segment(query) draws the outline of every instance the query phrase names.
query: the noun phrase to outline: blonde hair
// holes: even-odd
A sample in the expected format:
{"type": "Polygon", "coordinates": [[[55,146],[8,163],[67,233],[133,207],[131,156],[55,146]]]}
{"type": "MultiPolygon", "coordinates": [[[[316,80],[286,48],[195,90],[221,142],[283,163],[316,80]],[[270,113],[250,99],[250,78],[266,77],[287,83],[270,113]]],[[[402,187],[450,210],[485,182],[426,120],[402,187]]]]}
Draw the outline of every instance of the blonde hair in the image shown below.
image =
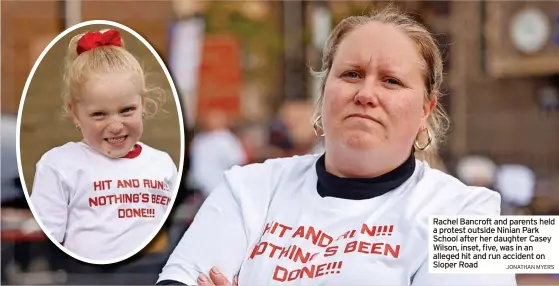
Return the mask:
{"type": "MultiPolygon", "coordinates": [[[[331,68],[336,51],[339,45],[348,33],[357,28],[372,22],[378,22],[387,24],[391,24],[400,29],[414,42],[422,58],[426,68],[425,81],[425,99],[432,100],[441,96],[440,90],[443,79],[443,61],[437,43],[428,30],[422,25],[408,16],[398,11],[392,6],[388,6],[386,9],[373,12],[369,15],[357,16],[352,16],[344,19],[335,27],[325,44],[323,49],[321,70],[317,72],[311,71],[320,81],[320,94],[316,104],[313,119],[317,119],[321,115],[326,81],[331,68]]],[[[443,141],[448,129],[449,119],[438,100],[437,104],[427,121],[427,127],[432,138],[432,142],[428,149],[420,153],[432,152],[432,154],[423,154],[423,158],[426,160],[436,154],[438,144],[443,141]]],[[[321,116],[317,124],[322,127],[321,116]]]]}
{"type": "MultiPolygon", "coordinates": [[[[146,83],[146,75],[143,68],[139,62],[130,52],[126,50],[124,40],[121,39],[121,46],[106,45],[93,48],[78,54],[77,50],[79,40],[88,33],[83,33],[73,37],[70,41],[64,63],[64,75],[63,79],[64,91],[62,95],[64,104],[63,109],[64,114],[68,115],[67,103],[76,100],[79,95],[81,85],[86,82],[95,74],[118,73],[133,73],[138,80],[137,84],[140,85],[143,104],[143,111],[146,118],[153,117],[165,102],[165,93],[161,88],[153,87],[148,87],[146,83]]],[[[107,28],[98,32],[103,33],[109,31],[107,28]]]]}

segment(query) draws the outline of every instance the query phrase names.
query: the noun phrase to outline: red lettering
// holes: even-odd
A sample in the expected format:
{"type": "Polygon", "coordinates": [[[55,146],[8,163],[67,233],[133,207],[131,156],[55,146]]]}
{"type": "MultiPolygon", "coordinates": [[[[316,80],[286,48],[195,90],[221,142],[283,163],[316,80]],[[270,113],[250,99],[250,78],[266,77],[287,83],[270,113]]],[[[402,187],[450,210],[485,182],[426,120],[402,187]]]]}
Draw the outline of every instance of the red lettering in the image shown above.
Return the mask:
{"type": "Polygon", "coordinates": [[[294,238],[299,237],[304,237],[305,235],[305,227],[303,226],[299,226],[295,233],[294,233],[292,237],[294,238]]]}
{"type": "Polygon", "coordinates": [[[110,183],[111,185],[112,180],[104,180],[100,181],[94,182],[94,191],[100,190],[104,190],[108,188],[109,189],[111,188],[110,183]]]}
{"type": "Polygon", "coordinates": [[[254,248],[250,256],[251,260],[252,259],[257,255],[260,255],[264,253],[266,248],[268,244],[267,242],[262,242],[258,244],[254,247],[254,248]]]}
{"type": "Polygon", "coordinates": [[[156,194],[152,194],[152,203],[157,204],[163,205],[167,205],[169,201],[169,198],[166,196],[156,194]]]}
{"type": "Polygon", "coordinates": [[[264,230],[262,234],[263,235],[270,231],[271,226],[270,223],[267,223],[264,230]]]}
{"type": "Polygon", "coordinates": [[[385,244],[385,250],[384,255],[387,256],[388,256],[389,253],[393,258],[398,258],[399,256],[400,249],[400,245],[396,245],[394,249],[391,244],[385,244]]]}
{"type": "Polygon", "coordinates": [[[372,244],[372,248],[370,252],[370,253],[375,254],[384,254],[380,251],[381,247],[382,249],[383,243],[374,243],[372,244]]]}
{"type": "Polygon", "coordinates": [[[309,266],[311,267],[306,266],[301,269],[301,274],[300,278],[304,278],[305,276],[305,275],[309,278],[313,278],[316,266],[314,265],[309,266]]]}
{"type": "Polygon", "coordinates": [[[96,181],[98,182],[94,182],[94,191],[101,190],[105,189],[103,187],[103,185],[104,185],[102,181],[96,181]]]}
{"type": "Polygon", "coordinates": [[[354,237],[354,236],[356,232],[355,230],[351,230],[353,231],[348,231],[336,239],[336,241],[341,239],[345,239],[354,237]]]}
{"type": "Polygon", "coordinates": [[[321,235],[319,241],[317,245],[321,247],[325,247],[332,243],[333,239],[332,237],[323,232],[321,232],[321,235]]]}
{"type": "Polygon", "coordinates": [[[325,249],[325,252],[324,257],[327,257],[335,255],[338,249],[338,246],[330,246],[325,249]]]}
{"type": "Polygon", "coordinates": [[[313,254],[312,254],[309,260],[310,261],[314,260],[315,257],[316,259],[316,256],[320,253],[315,253],[313,254]]]}
{"type": "Polygon", "coordinates": [[[305,263],[309,261],[311,254],[310,252],[303,253],[302,249],[299,247],[298,247],[295,254],[294,261],[294,262],[301,261],[301,263],[305,263]]]}
{"type": "Polygon", "coordinates": [[[285,247],[282,249],[278,258],[287,257],[291,248],[296,246],[292,245],[288,246],[290,247],[285,247]]]}
{"type": "Polygon", "coordinates": [[[358,249],[357,251],[361,253],[368,254],[369,252],[367,248],[367,247],[371,245],[370,243],[366,242],[360,241],[358,245],[358,249]]]}
{"type": "Polygon", "coordinates": [[[349,243],[348,243],[345,248],[344,253],[349,253],[355,251],[357,243],[357,241],[353,241],[349,243]]]}
{"type": "Polygon", "coordinates": [[[121,218],[127,218],[142,217],[146,218],[151,217],[155,217],[154,214],[155,213],[154,209],[138,208],[128,208],[126,209],[118,209],[118,217],[121,218]]]}
{"type": "Polygon", "coordinates": [[[366,233],[370,236],[375,236],[377,229],[377,227],[376,226],[372,226],[370,229],[366,224],[363,224],[361,230],[361,234],[365,234],[366,233]]]}
{"type": "Polygon", "coordinates": [[[400,250],[400,245],[393,246],[389,244],[383,243],[372,243],[361,241],[353,241],[348,243],[345,248],[344,253],[348,253],[356,251],[361,253],[368,254],[374,254],[387,256],[391,256],[398,259],[400,250]]]}
{"type": "Polygon", "coordinates": [[[287,230],[292,230],[292,228],[288,226],[281,224],[278,225],[282,228],[282,229],[279,235],[279,237],[283,237],[284,235],[287,230]]]}
{"type": "Polygon", "coordinates": [[[148,203],[149,201],[149,194],[144,193],[140,194],[142,195],[142,203],[148,203]]]}
{"type": "Polygon", "coordinates": [[[276,266],[275,270],[274,271],[273,280],[282,282],[286,280],[287,272],[288,272],[287,269],[279,266],[276,266]]]}
{"type": "Polygon", "coordinates": [[[99,205],[98,200],[98,198],[97,197],[93,198],[90,197],[89,200],[89,207],[97,206],[99,205]]]}
{"type": "Polygon", "coordinates": [[[281,282],[288,281],[292,281],[298,279],[309,278],[313,278],[322,276],[326,275],[339,273],[342,266],[342,260],[337,262],[329,263],[324,263],[317,265],[310,265],[300,268],[292,270],[287,269],[278,265],[275,269],[273,279],[281,282]]]}
{"type": "Polygon", "coordinates": [[[299,276],[301,272],[300,268],[295,270],[290,272],[287,280],[290,281],[292,281],[298,278],[299,278],[299,276]]]}
{"type": "Polygon", "coordinates": [[[268,244],[272,249],[269,256],[271,258],[273,257],[275,252],[280,249],[282,249],[282,247],[275,245],[271,243],[268,244]]]}
{"type": "Polygon", "coordinates": [[[310,237],[312,242],[314,245],[317,245],[319,237],[319,236],[321,233],[321,231],[318,232],[318,234],[312,226],[310,226],[307,231],[305,238],[306,239],[308,240],[310,237]]]}
{"type": "Polygon", "coordinates": [[[317,268],[317,273],[316,271],[315,277],[323,276],[324,275],[323,270],[324,272],[324,268],[329,264],[320,264],[317,268]]]}

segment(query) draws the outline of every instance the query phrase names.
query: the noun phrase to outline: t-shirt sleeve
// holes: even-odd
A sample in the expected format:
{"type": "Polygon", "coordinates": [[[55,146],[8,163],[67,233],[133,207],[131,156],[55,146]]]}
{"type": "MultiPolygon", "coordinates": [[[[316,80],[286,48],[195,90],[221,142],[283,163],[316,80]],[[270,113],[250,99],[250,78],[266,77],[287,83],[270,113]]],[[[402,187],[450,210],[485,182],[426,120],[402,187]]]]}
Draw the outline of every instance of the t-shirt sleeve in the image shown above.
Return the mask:
{"type": "Polygon", "coordinates": [[[52,167],[39,161],[37,165],[32,191],[30,196],[30,200],[36,216],[44,228],[43,231],[51,234],[61,244],[64,240],[66,229],[68,214],[68,207],[70,199],[70,195],[68,190],[65,185],[63,176],[52,167]]]}
{"type": "Polygon", "coordinates": [[[171,157],[169,155],[170,164],[169,162],[170,167],[171,177],[171,183],[170,190],[174,191],[178,184],[179,186],[180,184],[180,182],[178,180],[178,171],[177,167],[171,157]]]}
{"type": "Polygon", "coordinates": [[[158,282],[169,280],[180,282],[189,285],[197,285],[196,281],[200,273],[208,275],[211,267],[215,266],[219,268],[230,281],[238,272],[247,250],[247,239],[241,209],[227,183],[222,183],[206,200],[196,215],[192,223],[170,256],[159,277],[158,282]]]}
{"type": "MultiPolygon", "coordinates": [[[[484,286],[496,285],[503,286],[517,286],[515,274],[433,274],[429,273],[429,259],[426,259],[414,276],[412,280],[412,286],[451,286],[455,285],[484,286]]],[[[483,188],[477,188],[471,187],[472,194],[465,206],[457,215],[475,215],[496,216],[500,215],[500,211],[501,199],[499,193],[483,188]]]]}

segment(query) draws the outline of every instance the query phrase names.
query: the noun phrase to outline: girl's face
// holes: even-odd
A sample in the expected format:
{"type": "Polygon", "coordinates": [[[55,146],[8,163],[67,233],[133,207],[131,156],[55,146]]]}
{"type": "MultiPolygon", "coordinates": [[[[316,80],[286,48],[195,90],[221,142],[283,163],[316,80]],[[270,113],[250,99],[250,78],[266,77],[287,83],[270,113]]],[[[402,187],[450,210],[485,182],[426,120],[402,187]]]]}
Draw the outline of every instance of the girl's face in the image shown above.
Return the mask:
{"type": "Polygon", "coordinates": [[[125,73],[114,73],[116,74],[96,75],[82,85],[78,99],[69,105],[75,124],[79,125],[85,142],[90,146],[106,156],[113,158],[123,157],[134,148],[135,144],[139,141],[143,132],[143,109],[141,89],[134,79],[134,75],[125,73]]]}

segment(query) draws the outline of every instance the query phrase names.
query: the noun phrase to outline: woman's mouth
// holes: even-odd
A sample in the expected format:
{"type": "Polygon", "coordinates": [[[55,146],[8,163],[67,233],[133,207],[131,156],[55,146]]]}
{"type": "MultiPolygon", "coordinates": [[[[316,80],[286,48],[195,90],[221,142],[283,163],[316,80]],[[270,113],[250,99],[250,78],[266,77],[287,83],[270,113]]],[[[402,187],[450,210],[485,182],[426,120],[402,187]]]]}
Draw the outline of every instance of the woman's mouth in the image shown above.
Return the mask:
{"type": "Polygon", "coordinates": [[[129,135],[125,135],[125,136],[114,137],[110,138],[105,138],[104,140],[108,142],[111,145],[117,147],[119,147],[123,145],[128,136],[129,135]]]}

